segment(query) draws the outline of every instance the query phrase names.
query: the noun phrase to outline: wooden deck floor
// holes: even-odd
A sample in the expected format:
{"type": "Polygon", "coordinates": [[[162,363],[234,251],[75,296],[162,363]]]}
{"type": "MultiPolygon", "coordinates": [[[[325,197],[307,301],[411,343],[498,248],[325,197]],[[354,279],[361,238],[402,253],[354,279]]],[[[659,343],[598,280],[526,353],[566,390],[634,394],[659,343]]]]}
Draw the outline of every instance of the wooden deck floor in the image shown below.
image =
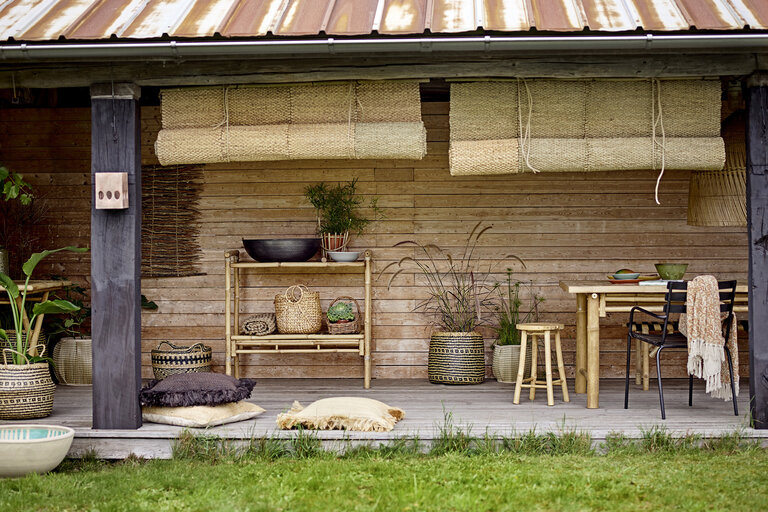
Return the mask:
{"type": "MultiPolygon", "coordinates": [[[[687,407],[687,380],[665,380],[667,420],[661,421],[656,386],[645,392],[631,383],[629,410],[623,410],[623,380],[601,380],[601,409],[586,410],[586,395],[571,393],[571,403],[563,403],[559,392],[555,392],[556,406],[546,407],[546,393],[538,390],[536,401],[530,402],[525,394],[519,406],[512,405],[513,386],[492,381],[473,386],[454,386],[434,385],[422,380],[374,380],[370,390],[363,390],[358,379],[260,379],[250,400],[267,410],[254,420],[209,429],[209,433],[236,440],[265,436],[293,436],[293,432],[276,430],[276,415],[288,409],[295,399],[306,405],[317,399],[335,396],[362,396],[376,399],[405,410],[407,416],[389,433],[371,433],[328,431],[319,432],[317,436],[329,445],[346,440],[354,442],[379,442],[398,437],[415,436],[427,443],[438,433],[446,414],[451,414],[454,424],[476,435],[491,434],[507,436],[516,433],[559,431],[573,429],[590,433],[594,441],[599,442],[609,433],[621,432],[630,437],[637,437],[654,425],[663,425],[673,434],[695,433],[707,437],[742,430],[747,435],[768,439],[768,430],[754,430],[748,427],[748,383],[742,380],[742,392],[739,401],[740,415],[735,417],[731,404],[705,396],[701,380],[695,383],[693,408],[687,407]]],[[[61,386],[57,389],[53,414],[34,423],[67,425],[76,429],[76,437],[69,455],[78,456],[91,449],[103,458],[124,458],[132,453],[143,457],[170,458],[172,444],[183,428],[149,423],[137,430],[92,430],[91,425],[91,388],[61,386]]]]}

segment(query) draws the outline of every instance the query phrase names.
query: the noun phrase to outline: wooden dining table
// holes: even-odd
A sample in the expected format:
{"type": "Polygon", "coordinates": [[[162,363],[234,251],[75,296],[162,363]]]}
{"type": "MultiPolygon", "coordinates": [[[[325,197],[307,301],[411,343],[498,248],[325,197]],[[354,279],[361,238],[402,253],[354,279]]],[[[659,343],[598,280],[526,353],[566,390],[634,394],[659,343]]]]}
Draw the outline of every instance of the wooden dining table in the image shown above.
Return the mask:
{"type": "MultiPolygon", "coordinates": [[[[62,290],[67,287],[72,285],[72,282],[67,280],[30,280],[26,287],[24,281],[15,281],[22,295],[26,289],[27,296],[25,301],[29,302],[43,302],[47,301],[51,292],[62,290]]],[[[44,315],[37,315],[29,346],[32,352],[37,344],[42,326],[44,315]]],[[[10,304],[10,299],[4,287],[0,286],[0,304],[10,304]]],[[[23,317],[24,329],[29,329],[29,319],[24,311],[23,317]]],[[[21,307],[22,297],[21,294],[15,301],[18,307],[21,307]]]]}
{"type": "MultiPolygon", "coordinates": [[[[599,281],[574,280],[559,282],[560,286],[564,291],[576,295],[576,334],[575,393],[587,393],[587,408],[599,408],[600,336],[600,317],[606,317],[608,313],[628,313],[633,306],[641,306],[653,312],[661,312],[665,301],[666,284],[642,285],[637,283],[629,284],[612,284],[609,280],[599,281]]],[[[748,310],[747,301],[747,285],[739,284],[736,289],[735,312],[743,312],[748,310]]]]}

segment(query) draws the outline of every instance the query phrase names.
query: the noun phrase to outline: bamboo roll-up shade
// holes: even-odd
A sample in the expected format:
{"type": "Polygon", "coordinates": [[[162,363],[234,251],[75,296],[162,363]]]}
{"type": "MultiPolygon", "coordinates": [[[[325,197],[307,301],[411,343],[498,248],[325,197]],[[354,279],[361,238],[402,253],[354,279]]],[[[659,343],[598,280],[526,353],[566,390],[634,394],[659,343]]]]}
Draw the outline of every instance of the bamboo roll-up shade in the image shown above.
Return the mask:
{"type": "Polygon", "coordinates": [[[393,159],[421,159],[426,153],[426,133],[421,117],[419,81],[342,82],[273,86],[240,86],[165,90],[161,92],[162,110],[162,127],[155,144],[156,153],[162,165],[242,161],[313,159],[353,159],[370,158],[393,159]]]}
{"type": "Polygon", "coordinates": [[[723,142],[720,136],[720,82],[715,80],[519,80],[520,81],[455,83],[451,85],[450,132],[450,169],[452,174],[497,174],[530,171],[561,172],[580,171],[685,169],[690,170],[713,170],[722,168],[725,156],[723,142]]]}
{"type": "Polygon", "coordinates": [[[745,227],[747,223],[746,198],[746,167],[745,122],[743,112],[737,112],[727,119],[723,125],[726,157],[724,169],[717,171],[703,171],[691,173],[689,184],[688,224],[696,226],[731,227],[745,227]]]}

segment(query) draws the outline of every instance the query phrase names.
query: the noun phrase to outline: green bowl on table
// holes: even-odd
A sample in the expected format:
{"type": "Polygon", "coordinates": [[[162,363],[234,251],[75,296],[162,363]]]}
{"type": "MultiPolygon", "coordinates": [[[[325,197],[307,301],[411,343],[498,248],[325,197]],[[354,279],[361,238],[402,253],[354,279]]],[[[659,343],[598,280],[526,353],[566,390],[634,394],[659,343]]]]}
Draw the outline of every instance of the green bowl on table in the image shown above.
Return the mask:
{"type": "Polygon", "coordinates": [[[655,267],[659,275],[662,280],[681,280],[687,269],[688,265],[687,263],[656,263],[655,267]]]}

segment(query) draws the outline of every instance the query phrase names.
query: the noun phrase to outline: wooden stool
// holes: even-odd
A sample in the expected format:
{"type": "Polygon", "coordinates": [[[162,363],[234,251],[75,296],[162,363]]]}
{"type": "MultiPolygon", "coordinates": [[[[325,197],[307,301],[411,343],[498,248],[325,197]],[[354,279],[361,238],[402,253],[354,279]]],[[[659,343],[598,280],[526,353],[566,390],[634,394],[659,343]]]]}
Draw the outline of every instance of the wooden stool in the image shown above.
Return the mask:
{"type": "Polygon", "coordinates": [[[553,391],[553,384],[561,384],[564,402],[569,402],[569,398],[566,381],[560,341],[560,331],[564,328],[564,324],[552,323],[522,323],[515,326],[521,333],[520,363],[516,383],[513,404],[519,404],[520,394],[523,387],[530,388],[529,400],[535,400],[535,388],[545,388],[547,392],[547,406],[554,406],[553,391]],[[537,380],[537,339],[543,332],[546,375],[546,381],[537,380]],[[551,349],[550,335],[551,331],[555,331],[555,350],[559,375],[559,379],[552,380],[551,349]],[[522,363],[525,359],[529,332],[531,336],[532,361],[530,378],[524,378],[524,367],[522,363]]]}

